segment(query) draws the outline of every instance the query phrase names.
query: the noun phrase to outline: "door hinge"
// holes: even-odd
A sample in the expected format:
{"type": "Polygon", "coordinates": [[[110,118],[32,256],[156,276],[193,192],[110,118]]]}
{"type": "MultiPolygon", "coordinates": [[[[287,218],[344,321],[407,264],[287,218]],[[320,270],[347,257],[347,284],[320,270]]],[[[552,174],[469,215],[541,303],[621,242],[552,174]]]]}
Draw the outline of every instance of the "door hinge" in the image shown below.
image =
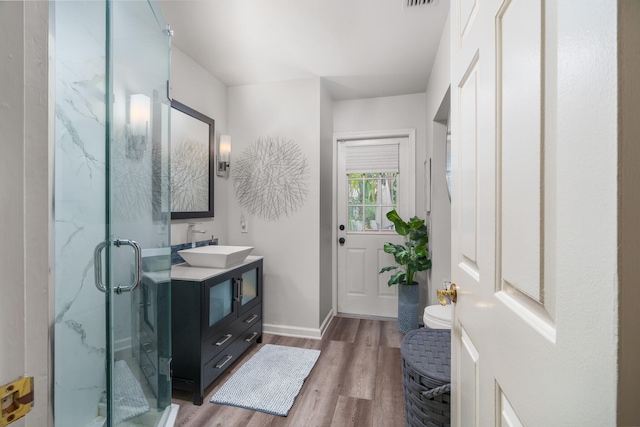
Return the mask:
{"type": "Polygon", "coordinates": [[[25,416],[32,409],[34,398],[34,382],[33,377],[26,377],[5,385],[0,388],[0,395],[2,414],[0,421],[0,427],[4,427],[25,416]]]}
{"type": "Polygon", "coordinates": [[[172,358],[168,358],[160,357],[159,360],[159,372],[160,374],[165,376],[167,381],[171,381],[172,375],[172,358]]]}

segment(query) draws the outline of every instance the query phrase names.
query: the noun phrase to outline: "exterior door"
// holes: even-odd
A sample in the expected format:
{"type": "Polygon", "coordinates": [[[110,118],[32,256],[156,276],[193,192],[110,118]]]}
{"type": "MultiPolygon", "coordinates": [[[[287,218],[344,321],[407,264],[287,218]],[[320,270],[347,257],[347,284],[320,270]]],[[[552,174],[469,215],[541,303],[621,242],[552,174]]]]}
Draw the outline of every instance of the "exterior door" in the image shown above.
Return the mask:
{"type": "Polygon", "coordinates": [[[459,286],[452,333],[452,423],[456,426],[523,426],[616,425],[616,272],[616,185],[617,157],[616,9],[569,1],[451,1],[452,169],[452,281],[459,286]]]}
{"type": "Polygon", "coordinates": [[[384,242],[403,243],[403,238],[395,233],[393,225],[386,217],[386,213],[395,208],[404,219],[413,216],[414,195],[413,189],[414,175],[413,156],[409,153],[414,153],[414,133],[409,131],[395,133],[359,135],[348,134],[338,138],[337,199],[338,225],[338,313],[397,318],[397,286],[387,286],[390,273],[379,275],[380,268],[394,264],[393,257],[383,251],[384,242]]]}

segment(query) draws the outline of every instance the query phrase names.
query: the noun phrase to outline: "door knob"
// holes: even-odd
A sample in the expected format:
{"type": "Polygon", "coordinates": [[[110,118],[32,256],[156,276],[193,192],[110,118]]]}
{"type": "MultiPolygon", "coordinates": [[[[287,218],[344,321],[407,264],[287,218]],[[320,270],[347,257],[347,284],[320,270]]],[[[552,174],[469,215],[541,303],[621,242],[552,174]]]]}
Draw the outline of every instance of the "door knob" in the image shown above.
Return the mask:
{"type": "Polygon", "coordinates": [[[455,284],[451,284],[451,288],[447,290],[443,289],[438,289],[437,291],[438,299],[440,303],[443,307],[447,302],[446,297],[448,296],[453,304],[457,302],[457,287],[455,284]]]}
{"type": "Polygon", "coordinates": [[[341,238],[343,237],[339,238],[339,243],[340,245],[344,245],[345,241],[345,238],[341,238]]]}

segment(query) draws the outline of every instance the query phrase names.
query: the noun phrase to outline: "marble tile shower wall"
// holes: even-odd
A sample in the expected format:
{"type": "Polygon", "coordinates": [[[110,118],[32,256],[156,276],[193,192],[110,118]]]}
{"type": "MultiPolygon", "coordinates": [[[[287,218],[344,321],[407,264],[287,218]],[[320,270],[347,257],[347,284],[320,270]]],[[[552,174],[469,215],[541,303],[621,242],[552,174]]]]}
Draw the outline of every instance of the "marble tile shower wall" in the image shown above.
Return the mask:
{"type": "Polygon", "coordinates": [[[55,252],[55,361],[54,384],[56,425],[81,426],[94,418],[105,386],[105,297],[94,285],[93,252],[95,245],[105,238],[105,150],[104,146],[105,130],[105,23],[103,2],[57,2],[54,13],[55,73],[55,252]]]}

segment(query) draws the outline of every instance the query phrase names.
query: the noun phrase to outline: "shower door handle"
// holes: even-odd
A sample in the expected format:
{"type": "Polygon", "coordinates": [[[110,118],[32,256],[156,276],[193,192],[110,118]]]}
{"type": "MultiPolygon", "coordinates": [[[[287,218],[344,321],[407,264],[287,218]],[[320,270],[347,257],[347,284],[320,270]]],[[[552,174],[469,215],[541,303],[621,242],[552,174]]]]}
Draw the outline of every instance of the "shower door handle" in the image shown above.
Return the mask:
{"type": "Polygon", "coordinates": [[[102,281],[102,260],[101,253],[104,248],[109,244],[103,241],[96,246],[94,250],[94,270],[95,284],[96,288],[102,292],[106,292],[106,287],[102,281]]]}
{"type": "MultiPolygon", "coordinates": [[[[118,294],[134,291],[140,284],[142,279],[141,256],[142,251],[140,245],[136,242],[132,240],[120,239],[115,239],[114,244],[118,247],[125,245],[133,247],[135,255],[135,278],[133,282],[130,286],[124,286],[120,285],[114,290],[118,294]]],[[[94,262],[95,282],[96,288],[102,292],[108,291],[105,285],[102,281],[102,260],[101,251],[110,244],[107,242],[100,242],[94,250],[94,262]]]]}
{"type": "Polygon", "coordinates": [[[142,254],[141,256],[142,251],[140,245],[136,242],[132,240],[122,239],[117,239],[113,242],[118,248],[122,245],[127,245],[133,247],[135,256],[135,277],[133,283],[129,286],[125,286],[119,285],[115,290],[116,294],[120,294],[124,292],[131,292],[135,290],[140,284],[142,279],[142,269],[141,264],[142,254]]]}

